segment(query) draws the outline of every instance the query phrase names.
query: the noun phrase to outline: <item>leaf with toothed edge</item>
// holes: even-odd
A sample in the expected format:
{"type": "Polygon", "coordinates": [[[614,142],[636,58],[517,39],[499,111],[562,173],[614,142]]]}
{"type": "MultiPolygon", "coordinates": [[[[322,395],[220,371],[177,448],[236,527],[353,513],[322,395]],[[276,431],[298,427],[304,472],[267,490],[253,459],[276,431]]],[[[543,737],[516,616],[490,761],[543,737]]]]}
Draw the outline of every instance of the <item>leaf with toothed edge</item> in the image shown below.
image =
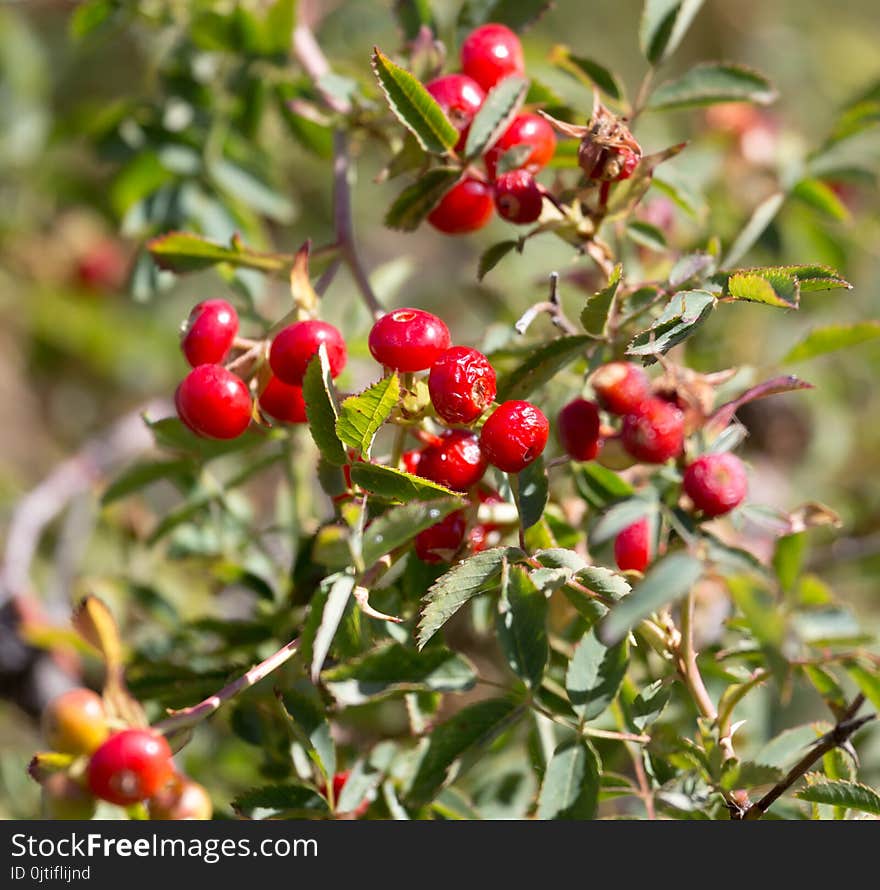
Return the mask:
{"type": "Polygon", "coordinates": [[[548,607],[547,597],[534,583],[525,567],[515,565],[510,567],[506,589],[499,604],[498,623],[498,638],[502,650],[512,671],[531,689],[539,688],[549,656],[549,646],[546,627],[548,607]]]}
{"type": "Polygon", "coordinates": [[[352,481],[371,494],[393,501],[404,503],[420,500],[427,501],[447,497],[461,497],[461,495],[435,482],[389,467],[377,464],[355,462],[351,468],[352,481]]]}
{"type": "Polygon", "coordinates": [[[373,520],[364,531],[363,546],[363,558],[366,565],[371,565],[384,555],[406,544],[422,531],[439,522],[448,515],[462,507],[461,501],[457,498],[446,500],[435,500],[425,503],[416,501],[391,508],[373,520]]]}
{"type": "Polygon", "coordinates": [[[658,65],[672,54],[681,42],[692,22],[703,5],[704,0],[646,0],[639,26],[639,44],[646,58],[654,66],[658,65]]]}
{"type": "Polygon", "coordinates": [[[515,240],[506,240],[495,244],[486,249],[480,257],[478,265],[477,279],[481,282],[485,277],[506,255],[519,246],[519,241],[515,240]]]}
{"type": "Polygon", "coordinates": [[[548,382],[563,368],[582,357],[587,346],[593,343],[593,338],[582,335],[560,337],[535,349],[519,367],[501,377],[498,382],[498,401],[527,398],[534,391],[548,382]]]}
{"type": "Polygon", "coordinates": [[[601,337],[605,330],[611,307],[622,277],[622,266],[618,264],[610,276],[607,286],[590,297],[580,316],[581,323],[586,331],[593,337],[601,337]]]}
{"type": "Polygon", "coordinates": [[[381,379],[361,393],[345,399],[341,405],[336,423],[336,434],[344,444],[356,450],[358,454],[369,456],[373,440],[380,427],[388,420],[400,397],[400,388],[398,376],[394,373],[381,379]]]}
{"type": "Polygon", "coordinates": [[[183,232],[170,232],[148,240],[147,248],[158,268],[180,274],[204,270],[220,263],[267,272],[279,272],[289,268],[293,262],[293,256],[257,252],[239,243],[234,239],[231,246],[226,246],[194,234],[183,232]]]}
{"type": "Polygon", "coordinates": [[[310,433],[323,458],[334,466],[343,466],[347,461],[347,456],[342,443],[336,433],[336,426],[338,419],[338,408],[330,371],[325,344],[321,343],[317,354],[310,360],[303,382],[303,394],[310,433]]]}
{"type": "Polygon", "coordinates": [[[815,328],[790,350],[781,361],[784,363],[791,363],[808,360],[841,349],[853,347],[880,337],[880,321],[865,321],[852,324],[836,324],[815,328]]]}
{"type": "Polygon", "coordinates": [[[809,802],[852,809],[880,816],[880,794],[872,788],[863,784],[844,780],[832,781],[820,774],[813,773],[806,776],[807,787],[797,791],[797,798],[809,802]]]}
{"type": "Polygon", "coordinates": [[[445,195],[461,178],[461,169],[442,167],[428,171],[415,182],[401,191],[385,214],[384,223],[389,228],[402,231],[414,231],[439,203],[445,195]]]}
{"type": "Polygon", "coordinates": [[[646,107],[653,111],[690,108],[726,102],[749,102],[766,106],[776,100],[777,92],[768,79],[758,72],[739,64],[709,62],[697,65],[676,79],[662,84],[654,90],[646,107]]]}
{"type": "Polygon", "coordinates": [[[595,818],[598,805],[601,780],[601,767],[595,751],[585,740],[571,739],[563,742],[555,749],[545,771],[538,801],[537,818],[543,820],[587,820],[595,818]]]}
{"type": "Polygon", "coordinates": [[[470,125],[464,151],[465,157],[471,160],[481,155],[494,144],[507,128],[521,106],[528,89],[528,81],[522,76],[510,75],[497,83],[490,91],[470,125]]]}
{"type": "Polygon", "coordinates": [[[584,635],[576,647],[568,665],[565,683],[571,705],[582,721],[587,722],[601,715],[615,698],[628,666],[628,645],[625,638],[617,645],[605,646],[592,631],[584,635]]]}

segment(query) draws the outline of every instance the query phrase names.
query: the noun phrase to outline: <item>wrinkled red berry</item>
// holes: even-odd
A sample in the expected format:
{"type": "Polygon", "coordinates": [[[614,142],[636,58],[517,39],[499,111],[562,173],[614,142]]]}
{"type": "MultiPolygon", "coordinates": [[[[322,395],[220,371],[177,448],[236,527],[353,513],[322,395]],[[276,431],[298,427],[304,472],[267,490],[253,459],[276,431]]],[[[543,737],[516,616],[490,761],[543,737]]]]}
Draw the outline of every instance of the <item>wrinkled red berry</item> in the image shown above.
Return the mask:
{"type": "Polygon", "coordinates": [[[597,369],[589,379],[601,407],[614,414],[622,415],[636,412],[639,407],[650,395],[649,378],[640,366],[623,362],[612,362],[597,369]]]}
{"type": "Polygon", "coordinates": [[[301,385],[309,363],[318,350],[321,344],[325,345],[331,376],[336,378],[345,367],[347,360],[347,352],[345,342],[340,331],[334,325],[318,320],[313,319],[295,323],[284,328],[274,337],[269,354],[269,363],[274,374],[283,382],[294,385],[301,385]]]}
{"type": "Polygon", "coordinates": [[[475,434],[465,430],[450,430],[445,433],[436,444],[430,445],[422,450],[417,475],[456,491],[466,491],[481,480],[487,468],[487,463],[480,446],[480,442],[475,434]]]}
{"type": "Polygon", "coordinates": [[[556,137],[552,127],[546,120],[535,114],[525,113],[517,116],[484,157],[487,171],[491,180],[496,176],[498,162],[505,153],[516,146],[523,145],[530,146],[532,150],[518,166],[533,174],[537,173],[550,162],[554,155],[556,147],[556,137]]]}
{"type": "Polygon", "coordinates": [[[179,775],[174,777],[173,781],[148,801],[148,812],[151,820],[161,821],[210,820],[213,812],[212,801],[206,789],[197,782],[179,775]]]}
{"type": "Polygon", "coordinates": [[[369,349],[376,361],[389,368],[404,372],[414,372],[428,369],[450,345],[449,329],[440,318],[423,310],[411,308],[402,308],[386,314],[375,322],[369,336],[369,349]]]}
{"type": "Polygon", "coordinates": [[[180,419],[197,434],[205,437],[219,439],[232,439],[242,434],[250,423],[252,407],[251,397],[246,384],[238,377],[220,365],[200,365],[192,370],[179,386],[175,398],[180,419]]]}
{"type": "Polygon", "coordinates": [[[89,763],[87,777],[90,790],[97,797],[115,804],[125,806],[153,797],[173,778],[172,752],[164,737],[152,731],[137,729],[128,729],[113,735],[96,750],[89,763]]]}
{"type": "Polygon", "coordinates": [[[494,183],[495,193],[495,206],[500,216],[507,221],[519,224],[527,224],[535,221],[540,217],[543,204],[543,195],[532,174],[524,170],[514,170],[499,176],[494,183]]]}
{"type": "Polygon", "coordinates": [[[214,299],[201,302],[192,309],[183,331],[181,341],[181,348],[189,364],[194,367],[204,364],[213,364],[222,362],[230,351],[239,328],[239,320],[234,307],[225,300],[214,299]]]}
{"type": "Polygon", "coordinates": [[[618,153],[618,161],[620,168],[620,172],[617,177],[617,181],[622,181],[630,178],[638,165],[640,157],[637,153],[627,148],[622,148],[618,153]]]}
{"type": "Polygon", "coordinates": [[[109,733],[103,699],[97,694],[88,688],[76,688],[63,693],[50,701],[42,715],[42,728],[44,737],[49,747],[55,751],[74,754],[90,754],[105,741],[109,733]]]}
{"type": "Polygon", "coordinates": [[[436,78],[425,85],[427,90],[443,110],[449,120],[461,134],[456,147],[459,151],[463,149],[471,122],[485,100],[485,92],[476,81],[466,75],[460,74],[450,74],[436,78]]]}
{"type": "Polygon", "coordinates": [[[505,472],[518,473],[540,456],[546,445],[549,433],[549,424],[547,418],[537,407],[526,401],[515,400],[503,403],[491,414],[481,430],[480,443],[488,462],[505,472]]]}
{"type": "Polygon", "coordinates": [[[419,533],[415,539],[415,553],[423,562],[432,563],[449,562],[460,547],[464,540],[466,529],[466,520],[462,511],[457,511],[445,517],[438,523],[419,533]]]}
{"type": "Polygon", "coordinates": [[[711,453],[700,456],[686,468],[683,479],[684,490],[693,502],[695,507],[708,517],[720,516],[729,512],[739,505],[746,497],[748,485],[746,471],[742,462],[736,455],[729,453],[711,453]]]}
{"type": "Polygon", "coordinates": [[[478,230],[488,223],[493,213],[494,205],[491,187],[486,183],[472,177],[468,177],[455,184],[445,195],[427,217],[430,224],[443,233],[452,235],[463,234],[478,230]]]}
{"type": "Polygon", "coordinates": [[[461,62],[464,73],[475,80],[487,92],[500,80],[512,74],[524,74],[525,68],[522,46],[519,39],[515,33],[502,24],[488,23],[473,30],[464,41],[461,48],[461,62]]]}
{"type": "Polygon", "coordinates": [[[614,544],[614,552],[615,560],[619,568],[624,571],[628,570],[644,572],[650,562],[651,557],[650,528],[649,519],[646,517],[625,528],[617,535],[614,544]]]}
{"type": "Polygon", "coordinates": [[[259,406],[264,413],[277,420],[284,423],[306,423],[307,419],[302,387],[284,383],[276,377],[272,375],[259,397],[259,406]]]}
{"type": "Polygon", "coordinates": [[[560,442],[567,453],[574,459],[580,461],[589,461],[595,458],[599,449],[600,427],[599,408],[594,402],[579,398],[568,403],[560,412],[558,420],[558,433],[560,442]]]}
{"type": "Polygon", "coordinates": [[[667,401],[657,398],[649,398],[640,405],[636,413],[629,414],[624,417],[621,433],[622,443],[627,452],[640,461],[648,463],[663,463],[672,458],[676,457],[682,452],[684,441],[684,414],[679,408],[667,401]]]}
{"type": "Polygon", "coordinates": [[[431,368],[428,384],[432,403],[438,415],[448,424],[468,424],[476,420],[494,400],[496,393],[496,374],[488,359],[477,350],[466,347],[452,347],[440,355],[431,368]]]}

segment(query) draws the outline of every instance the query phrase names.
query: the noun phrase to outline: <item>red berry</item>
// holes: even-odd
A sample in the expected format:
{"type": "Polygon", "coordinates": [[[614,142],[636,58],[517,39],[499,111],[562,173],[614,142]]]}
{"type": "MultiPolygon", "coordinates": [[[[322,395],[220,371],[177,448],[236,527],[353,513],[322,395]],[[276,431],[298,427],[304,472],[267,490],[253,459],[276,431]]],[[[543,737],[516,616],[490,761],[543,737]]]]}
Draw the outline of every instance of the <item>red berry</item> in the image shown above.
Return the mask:
{"type": "Polygon", "coordinates": [[[477,28],[468,35],[461,46],[461,62],[464,73],[475,80],[487,92],[500,80],[512,74],[524,74],[525,66],[521,43],[516,34],[504,25],[489,23],[477,28]]]}
{"type": "Polygon", "coordinates": [[[402,308],[388,313],[375,322],[369,336],[369,349],[376,361],[389,368],[404,372],[413,372],[428,369],[450,345],[449,330],[443,321],[436,316],[420,309],[402,308]]]}
{"type": "Polygon", "coordinates": [[[128,261],[119,245],[114,241],[105,239],[90,246],[76,263],[76,276],[80,284],[89,289],[99,291],[117,291],[122,288],[128,274],[128,261]]]}
{"type": "Polygon", "coordinates": [[[505,472],[518,473],[540,456],[546,445],[549,433],[549,423],[544,414],[530,402],[517,400],[503,403],[491,414],[481,430],[480,444],[489,463],[505,472]]]}
{"type": "Polygon", "coordinates": [[[470,177],[461,180],[449,190],[426,218],[434,227],[443,233],[452,235],[468,233],[480,229],[488,223],[492,215],[494,205],[491,188],[486,182],[470,177]]]}
{"type": "MultiPolygon", "coordinates": [[[[472,553],[476,553],[485,549],[490,543],[490,536],[499,530],[500,526],[491,522],[474,524],[468,536],[469,545],[472,553]]],[[[499,504],[504,502],[500,495],[496,491],[479,489],[477,493],[478,499],[481,504],[499,504]]]]}
{"type": "Polygon", "coordinates": [[[598,452],[600,423],[598,406],[593,402],[580,398],[570,402],[561,410],[558,420],[558,435],[563,448],[575,461],[589,461],[595,458],[598,452]]]}
{"type": "Polygon", "coordinates": [[[239,328],[239,320],[234,307],[225,300],[215,299],[201,302],[193,308],[186,323],[182,334],[181,345],[184,355],[191,366],[196,367],[203,364],[214,364],[222,362],[230,351],[239,328]]]}
{"type": "Polygon", "coordinates": [[[95,751],[89,763],[87,777],[90,790],[97,797],[121,806],[129,805],[156,795],[173,777],[172,751],[164,737],[152,731],[139,729],[126,729],[112,736],[95,751]]]}
{"type": "Polygon", "coordinates": [[[543,203],[543,195],[532,174],[525,170],[514,170],[499,176],[495,182],[495,206],[500,216],[507,221],[519,224],[526,224],[536,221],[541,214],[543,203]]]}
{"type": "Polygon", "coordinates": [[[684,442],[684,414],[678,407],[667,401],[657,398],[649,398],[640,405],[636,413],[629,414],[624,417],[621,433],[622,443],[627,452],[640,461],[647,463],[662,463],[681,454],[684,442]]]}
{"type": "Polygon", "coordinates": [[[449,562],[460,547],[464,540],[466,528],[466,518],[461,510],[448,515],[440,522],[419,533],[415,539],[415,553],[422,562],[432,563],[449,562]]]}
{"type": "Polygon", "coordinates": [[[412,475],[417,475],[419,466],[421,461],[422,454],[421,450],[412,450],[402,453],[401,460],[403,465],[404,471],[412,475]]]}
{"type": "Polygon", "coordinates": [[[331,376],[335,378],[341,373],[347,363],[347,352],[345,342],[339,330],[329,323],[313,319],[295,323],[284,328],[274,338],[270,348],[269,363],[274,374],[283,382],[293,385],[301,385],[309,363],[312,358],[318,351],[321,344],[325,344],[331,376]]]}
{"type": "Polygon", "coordinates": [[[646,517],[625,528],[617,535],[614,545],[614,554],[616,563],[621,570],[628,570],[644,572],[650,562],[651,557],[650,534],[650,522],[646,517]]]}
{"type": "Polygon", "coordinates": [[[490,179],[495,179],[499,159],[510,149],[519,145],[531,146],[532,151],[519,166],[534,175],[547,165],[554,155],[556,147],[556,137],[551,125],[539,115],[527,114],[519,114],[486,154],[484,159],[490,179]]]}
{"type": "Polygon", "coordinates": [[[76,688],[63,693],[50,701],[42,715],[42,728],[44,737],[51,750],[73,754],[90,754],[105,741],[109,733],[103,699],[90,689],[76,688]]]}
{"type": "Polygon", "coordinates": [[[475,434],[465,430],[450,430],[440,437],[439,442],[423,449],[418,467],[418,475],[456,491],[466,491],[481,480],[487,468],[487,463],[480,446],[480,442],[475,434]]]}
{"type": "Polygon", "coordinates": [[[177,775],[173,781],[148,801],[148,811],[150,819],[159,821],[202,820],[211,820],[213,809],[211,799],[206,789],[201,785],[185,777],[177,775]]]}
{"type": "Polygon", "coordinates": [[[630,178],[638,165],[641,156],[627,148],[622,148],[618,153],[618,162],[620,166],[620,172],[615,181],[622,181],[630,178]]]}
{"type": "Polygon", "coordinates": [[[272,375],[259,397],[259,406],[263,412],[276,420],[285,423],[306,423],[307,419],[302,387],[284,383],[272,375]]]}
{"type": "Polygon", "coordinates": [[[601,407],[614,414],[623,415],[636,412],[641,404],[650,396],[650,386],[648,377],[640,366],[623,362],[612,362],[597,369],[589,379],[601,407]]]}
{"type": "Polygon", "coordinates": [[[720,516],[731,511],[743,501],[746,495],[748,486],[745,468],[741,460],[731,453],[710,453],[699,457],[686,468],[683,479],[684,490],[693,502],[695,507],[708,517],[720,516]]]}
{"type": "Polygon", "coordinates": [[[239,377],[219,365],[201,365],[192,370],[179,386],[175,398],[180,419],[197,434],[205,437],[219,439],[232,439],[242,434],[250,422],[252,407],[251,399],[247,386],[239,377]]]}
{"type": "Polygon", "coordinates": [[[448,424],[468,424],[476,420],[494,400],[496,393],[496,374],[488,359],[477,350],[466,347],[453,347],[441,354],[431,368],[428,384],[431,400],[438,415],[448,424]]]}
{"type": "Polygon", "coordinates": [[[464,147],[470,124],[485,99],[485,91],[472,78],[462,74],[450,74],[436,78],[425,85],[428,92],[440,106],[461,135],[456,147],[460,152],[464,147]]]}

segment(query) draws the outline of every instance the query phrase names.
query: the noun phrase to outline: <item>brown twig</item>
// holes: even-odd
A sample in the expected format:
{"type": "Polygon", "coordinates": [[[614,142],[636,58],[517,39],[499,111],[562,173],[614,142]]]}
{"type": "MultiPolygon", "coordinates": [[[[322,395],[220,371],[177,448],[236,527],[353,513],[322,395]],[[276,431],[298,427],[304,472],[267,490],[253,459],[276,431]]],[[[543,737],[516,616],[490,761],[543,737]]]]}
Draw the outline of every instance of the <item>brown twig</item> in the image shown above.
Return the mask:
{"type": "Polygon", "coordinates": [[[532,322],[542,313],[547,313],[550,317],[552,323],[567,334],[577,334],[577,327],[567,318],[561,305],[558,290],[559,274],[555,271],[550,274],[550,294],[548,300],[536,303],[526,310],[516,323],[515,328],[520,335],[525,334],[532,322]]]}

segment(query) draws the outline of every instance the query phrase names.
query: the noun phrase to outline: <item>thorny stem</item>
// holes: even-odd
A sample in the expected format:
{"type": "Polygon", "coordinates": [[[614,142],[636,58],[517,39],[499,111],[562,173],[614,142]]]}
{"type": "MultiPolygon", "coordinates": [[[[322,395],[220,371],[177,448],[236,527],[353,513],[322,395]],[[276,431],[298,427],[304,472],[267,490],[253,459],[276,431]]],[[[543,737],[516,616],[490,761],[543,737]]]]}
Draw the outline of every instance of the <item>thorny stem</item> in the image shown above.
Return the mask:
{"type": "Polygon", "coordinates": [[[528,328],[538,315],[542,313],[548,313],[553,324],[568,334],[576,334],[578,329],[567,317],[561,305],[558,290],[559,275],[555,271],[550,274],[550,295],[548,300],[536,303],[526,310],[514,326],[518,334],[525,334],[528,328]]]}

